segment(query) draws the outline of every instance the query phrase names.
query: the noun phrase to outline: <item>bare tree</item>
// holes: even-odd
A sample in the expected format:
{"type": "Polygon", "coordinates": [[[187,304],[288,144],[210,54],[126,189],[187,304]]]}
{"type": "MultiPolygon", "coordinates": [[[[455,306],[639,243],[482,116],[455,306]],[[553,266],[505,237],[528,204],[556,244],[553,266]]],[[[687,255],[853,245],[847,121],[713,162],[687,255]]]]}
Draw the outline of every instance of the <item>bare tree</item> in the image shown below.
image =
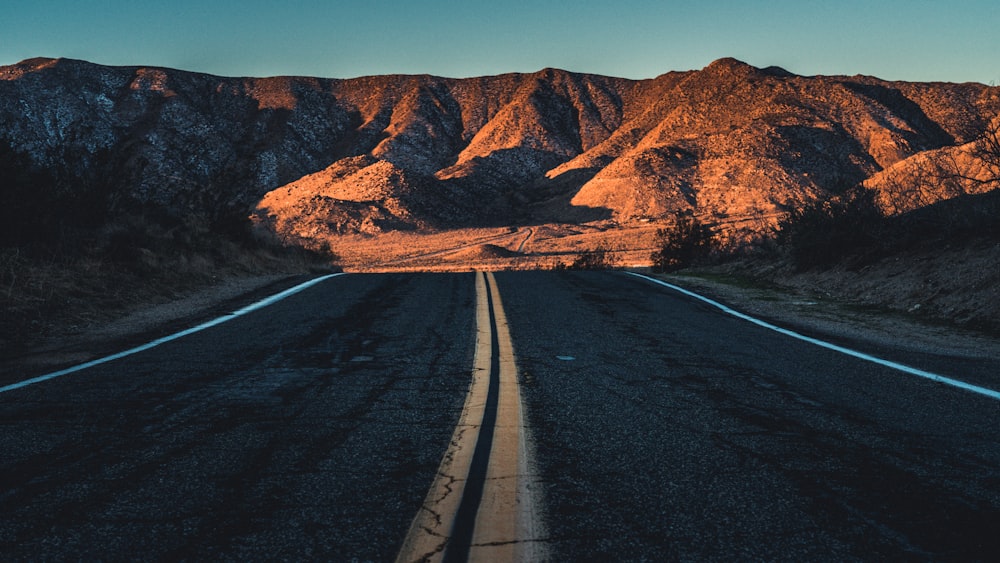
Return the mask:
{"type": "Polygon", "coordinates": [[[990,124],[984,133],[974,144],[972,154],[984,167],[984,174],[980,176],[979,182],[991,184],[1000,184],[1000,114],[990,124]]]}
{"type": "Polygon", "coordinates": [[[924,207],[942,200],[969,194],[982,193],[1000,186],[1000,115],[990,123],[981,136],[967,145],[948,147],[915,156],[896,169],[887,171],[883,177],[878,204],[886,214],[893,215],[924,207]]]}
{"type": "Polygon", "coordinates": [[[967,152],[969,158],[967,162],[960,163],[954,153],[943,166],[942,179],[957,180],[970,187],[976,186],[980,192],[1000,186],[1000,114],[988,125],[981,136],[972,143],[967,152]]]}
{"type": "Polygon", "coordinates": [[[904,163],[905,168],[887,171],[882,181],[882,189],[878,197],[878,205],[886,215],[895,215],[923,207],[945,198],[961,195],[964,191],[959,180],[950,177],[951,173],[940,163],[927,156],[921,161],[904,163]]]}

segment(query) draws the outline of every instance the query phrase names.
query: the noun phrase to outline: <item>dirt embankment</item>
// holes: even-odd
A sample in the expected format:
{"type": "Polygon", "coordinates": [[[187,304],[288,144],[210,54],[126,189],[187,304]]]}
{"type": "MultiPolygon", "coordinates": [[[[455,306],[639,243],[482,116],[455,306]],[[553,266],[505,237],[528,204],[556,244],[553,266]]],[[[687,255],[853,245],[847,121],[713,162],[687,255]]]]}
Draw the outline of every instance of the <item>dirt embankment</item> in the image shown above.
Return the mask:
{"type": "Polygon", "coordinates": [[[802,293],[816,293],[833,297],[852,304],[868,307],[875,307],[908,314],[917,319],[975,329],[1000,335],[1000,243],[984,243],[961,249],[942,249],[940,253],[905,253],[853,271],[841,267],[822,272],[797,273],[781,280],[782,285],[802,293]]]}
{"type": "Polygon", "coordinates": [[[48,334],[31,339],[18,348],[3,351],[0,355],[0,372],[11,372],[19,370],[39,371],[88,361],[197,324],[206,320],[229,313],[245,305],[288,288],[316,274],[271,273],[252,275],[248,274],[219,279],[215,282],[177,293],[171,297],[164,296],[148,297],[148,302],[123,304],[116,311],[110,311],[82,326],[74,323],[49,323],[48,334]]]}
{"type": "Polygon", "coordinates": [[[742,311],[791,325],[855,339],[912,346],[923,351],[941,350],[964,354],[1000,356],[1000,243],[984,242],[956,248],[941,248],[936,253],[925,250],[904,252],[856,269],[841,266],[819,271],[796,272],[786,263],[777,260],[743,261],[688,270],[679,275],[664,276],[680,285],[705,292],[730,304],[742,311]]]}

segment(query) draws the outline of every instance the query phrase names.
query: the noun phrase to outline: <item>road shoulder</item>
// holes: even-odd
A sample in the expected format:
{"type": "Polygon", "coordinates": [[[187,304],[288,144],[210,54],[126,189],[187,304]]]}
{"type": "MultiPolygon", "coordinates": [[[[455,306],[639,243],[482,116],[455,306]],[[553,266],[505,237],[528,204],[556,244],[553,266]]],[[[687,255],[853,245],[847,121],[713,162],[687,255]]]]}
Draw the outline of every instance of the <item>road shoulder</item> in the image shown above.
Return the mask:
{"type": "Polygon", "coordinates": [[[1000,338],[979,332],[952,326],[924,322],[896,312],[843,302],[832,297],[825,298],[800,293],[787,289],[751,283],[738,278],[714,275],[684,274],[647,274],[720,301],[741,312],[802,332],[842,341],[864,342],[876,346],[891,346],[920,352],[967,358],[1000,358],[1000,338]]]}
{"type": "Polygon", "coordinates": [[[217,283],[189,292],[178,298],[159,303],[151,303],[133,308],[112,319],[92,324],[84,329],[66,330],[37,341],[17,356],[0,358],[0,373],[35,373],[84,362],[137,345],[232,311],[316,276],[311,274],[267,274],[220,279],[217,283]]]}

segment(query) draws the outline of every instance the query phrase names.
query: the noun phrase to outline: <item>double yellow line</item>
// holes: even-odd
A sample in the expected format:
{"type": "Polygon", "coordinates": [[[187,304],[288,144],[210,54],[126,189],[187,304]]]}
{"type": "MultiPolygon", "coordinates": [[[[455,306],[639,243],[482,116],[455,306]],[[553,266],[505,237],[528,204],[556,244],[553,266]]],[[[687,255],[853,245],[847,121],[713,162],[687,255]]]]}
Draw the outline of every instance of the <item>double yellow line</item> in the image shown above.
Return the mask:
{"type": "Polygon", "coordinates": [[[529,540],[538,537],[539,531],[527,480],[527,450],[514,354],[506,319],[493,273],[476,273],[477,340],[472,381],[460,419],[423,505],[413,522],[396,562],[425,561],[517,561],[537,558],[530,551],[538,547],[529,540]]]}

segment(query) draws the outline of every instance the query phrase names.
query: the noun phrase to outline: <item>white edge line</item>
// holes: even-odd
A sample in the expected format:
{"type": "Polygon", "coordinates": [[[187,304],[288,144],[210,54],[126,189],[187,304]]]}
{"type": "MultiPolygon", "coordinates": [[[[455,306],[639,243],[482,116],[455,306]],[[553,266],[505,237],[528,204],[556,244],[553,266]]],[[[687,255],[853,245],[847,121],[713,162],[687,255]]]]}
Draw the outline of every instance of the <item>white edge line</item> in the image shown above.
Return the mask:
{"type": "Polygon", "coordinates": [[[18,389],[80,371],[145,351],[160,345],[209,328],[213,327],[268,306],[333,277],[344,275],[344,273],[336,273],[319,277],[290,288],[233,312],[215,319],[121,352],[57,371],[8,385],[0,388],[0,394],[18,389]]]}
{"type": "Polygon", "coordinates": [[[798,333],[794,331],[777,326],[742,313],[716,301],[681,287],[641,274],[633,272],[625,272],[631,275],[663,286],[708,304],[728,314],[767,329],[828,349],[889,368],[982,395],[1000,401],[1000,392],[955,379],[880,358],[798,333]]]}

